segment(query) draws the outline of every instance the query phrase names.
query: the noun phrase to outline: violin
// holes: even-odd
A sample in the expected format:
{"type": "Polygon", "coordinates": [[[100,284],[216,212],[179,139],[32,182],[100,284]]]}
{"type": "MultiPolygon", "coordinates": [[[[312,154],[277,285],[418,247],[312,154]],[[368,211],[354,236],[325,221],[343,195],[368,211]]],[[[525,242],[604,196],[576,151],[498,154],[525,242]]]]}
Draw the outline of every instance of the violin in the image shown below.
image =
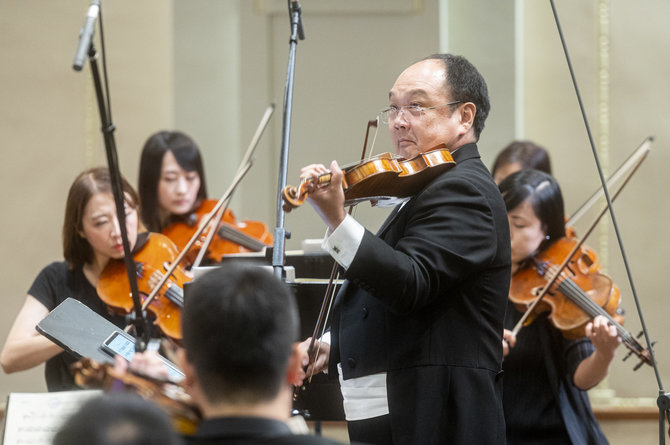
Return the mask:
{"type": "MultiPolygon", "coordinates": [[[[456,165],[447,147],[443,144],[409,159],[387,152],[350,166],[344,167],[342,185],[345,197],[345,206],[354,205],[363,201],[373,201],[373,205],[379,201],[410,197],[422,190],[425,186],[438,176],[456,165]]],[[[294,208],[301,206],[309,195],[309,190],[312,186],[327,185],[331,179],[331,173],[327,173],[302,181],[298,187],[288,186],[282,190],[282,196],[284,200],[284,208],[287,212],[294,208]]]]}
{"type": "MultiPolygon", "coordinates": [[[[143,299],[150,294],[157,283],[164,277],[163,273],[167,270],[169,264],[176,258],[179,253],[173,243],[166,236],[156,233],[149,233],[146,243],[133,255],[136,268],[138,287],[143,299]]],[[[148,307],[149,312],[154,315],[154,323],[166,335],[172,339],[179,341],[182,337],[181,322],[181,310],[183,306],[183,283],[192,280],[181,267],[177,267],[167,281],[157,293],[155,298],[151,301],[148,307]]],[[[116,313],[127,314],[134,310],[127,272],[123,260],[111,259],[100,275],[96,289],[101,300],[116,313]]]]}
{"type": "Polygon", "coordinates": [[[157,404],[170,417],[174,430],[182,434],[189,435],[194,434],[202,418],[201,414],[193,402],[191,397],[185,392],[183,387],[175,383],[165,381],[144,375],[140,375],[129,370],[123,373],[116,371],[111,363],[102,364],[87,357],[85,357],[72,364],[71,369],[77,385],[84,388],[91,388],[102,389],[107,392],[121,389],[133,392],[157,404]]]}
{"type": "Polygon", "coordinates": [[[509,297],[519,311],[526,312],[538,297],[544,297],[533,309],[523,325],[529,325],[540,313],[550,311],[549,318],[554,326],[561,331],[565,338],[574,339],[585,336],[585,325],[599,314],[606,317],[611,325],[615,326],[618,334],[625,346],[634,354],[641,359],[641,363],[634,368],[637,369],[644,363],[652,365],[651,355],[621,324],[617,319],[623,319],[615,315],[620,303],[620,291],[610,278],[602,273],[595,251],[583,245],[573,253],[575,247],[580,241],[569,237],[564,237],[552,243],[549,247],[526,261],[526,267],[519,270],[512,276],[509,297]],[[558,266],[572,253],[571,258],[558,277],[554,280],[558,266]],[[548,290],[544,289],[551,281],[555,282],[548,290]]]}
{"type": "MultiPolygon", "coordinates": [[[[273,244],[273,237],[264,223],[256,221],[237,221],[231,209],[226,209],[219,225],[216,233],[208,247],[206,257],[214,263],[220,262],[222,255],[227,254],[249,252],[257,252],[273,244]]],[[[165,228],[161,233],[173,241],[180,251],[185,247],[198,228],[200,222],[217,204],[217,200],[206,200],[193,212],[186,218],[187,222],[176,222],[165,228]]],[[[193,264],[198,253],[204,244],[208,233],[206,228],[195,243],[195,247],[187,254],[183,263],[188,266],[193,264]]]]}

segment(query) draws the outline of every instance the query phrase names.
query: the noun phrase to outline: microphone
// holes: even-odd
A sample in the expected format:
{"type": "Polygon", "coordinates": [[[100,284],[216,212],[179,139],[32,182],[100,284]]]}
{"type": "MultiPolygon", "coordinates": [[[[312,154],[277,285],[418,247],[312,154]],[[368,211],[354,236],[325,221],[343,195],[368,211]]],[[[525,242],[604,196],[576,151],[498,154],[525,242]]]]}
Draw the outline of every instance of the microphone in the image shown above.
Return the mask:
{"type": "Polygon", "coordinates": [[[100,7],[100,0],[92,0],[91,4],[89,7],[85,23],[80,32],[78,45],[73,63],[73,69],[76,71],[81,71],[94,33],[95,23],[99,13],[100,7]]]}

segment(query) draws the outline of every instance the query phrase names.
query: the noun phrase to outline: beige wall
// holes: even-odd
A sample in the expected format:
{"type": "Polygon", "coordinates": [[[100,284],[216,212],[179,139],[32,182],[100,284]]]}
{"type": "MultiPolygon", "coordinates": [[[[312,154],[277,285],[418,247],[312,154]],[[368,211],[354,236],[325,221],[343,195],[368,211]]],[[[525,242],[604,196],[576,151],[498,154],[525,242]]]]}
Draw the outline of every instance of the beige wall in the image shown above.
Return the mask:
{"type": "MultiPolygon", "coordinates": [[[[441,49],[465,55],[478,66],[488,81],[493,108],[480,144],[484,160],[489,166],[498,150],[514,137],[530,138],[544,144],[552,153],[556,175],[564,190],[568,213],[588,196],[598,182],[548,2],[523,1],[503,2],[452,0],[304,0],[302,4],[306,38],[297,46],[294,107],[288,182],[295,182],[301,165],[313,162],[351,162],[359,157],[366,123],[384,106],[387,93],[397,74],[412,61],[441,49]],[[515,88],[515,73],[523,80],[521,89],[515,88]],[[440,48],[441,37],[450,48],[440,48]]],[[[195,136],[204,153],[211,196],[224,192],[267,104],[274,102],[278,109],[257,151],[255,166],[235,196],[232,208],[238,216],[274,225],[278,162],[282,128],[282,102],[287,65],[289,26],[284,0],[147,0],[141,2],[120,0],[103,4],[116,138],[123,173],[135,184],[140,146],[151,131],[177,127],[195,136]]],[[[70,67],[88,0],[64,2],[4,0],[0,5],[0,124],[2,228],[0,235],[6,280],[0,292],[2,342],[32,280],[45,263],[60,258],[60,232],[65,193],[74,176],[85,167],[106,162],[88,67],[77,74],[70,67]]],[[[664,264],[662,254],[667,248],[663,230],[670,211],[662,192],[670,189],[665,168],[670,164],[665,146],[670,136],[667,108],[669,64],[664,56],[670,36],[663,21],[670,11],[666,0],[644,0],[634,3],[612,2],[609,14],[609,107],[599,114],[598,8],[602,1],[564,0],[558,6],[587,110],[600,144],[598,119],[609,110],[609,148],[605,164],[618,165],[648,134],[657,136],[652,154],[617,203],[616,210],[649,330],[658,343],[657,352],[662,379],[670,378],[670,358],[666,355],[664,264]]],[[[588,242],[604,252],[602,260],[621,289],[627,314],[626,326],[636,334],[640,326],[611,227],[588,242]]],[[[622,397],[654,397],[658,389],[652,372],[647,366],[633,374],[631,362],[615,361],[608,384],[622,397]]],[[[294,234],[287,247],[298,248],[302,239],[322,236],[324,230],[315,213],[305,207],[286,216],[286,227],[294,234]]],[[[0,396],[12,391],[42,391],[41,369],[16,375],[0,375],[0,396]]],[[[387,211],[361,206],[357,216],[372,228],[383,219],[387,211]]],[[[389,139],[381,130],[374,152],[390,151],[389,139]]]]}

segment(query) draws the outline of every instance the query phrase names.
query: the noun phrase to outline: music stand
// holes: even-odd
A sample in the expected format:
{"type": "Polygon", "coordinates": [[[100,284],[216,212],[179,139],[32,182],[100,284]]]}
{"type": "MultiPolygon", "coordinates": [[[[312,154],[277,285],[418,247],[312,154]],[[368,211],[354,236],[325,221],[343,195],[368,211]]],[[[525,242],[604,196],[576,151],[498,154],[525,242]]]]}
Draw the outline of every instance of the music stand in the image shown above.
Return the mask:
{"type": "Polygon", "coordinates": [[[37,331],[76,357],[87,357],[102,363],[113,363],[113,357],[102,350],[101,346],[106,339],[115,332],[119,332],[126,336],[132,337],[114,324],[99,315],[82,303],[72,298],[68,298],[54,309],[41,321],[36,326],[37,331]]]}
{"type": "MultiPolygon", "coordinates": [[[[48,338],[78,359],[82,357],[88,357],[100,363],[114,363],[114,354],[120,354],[129,361],[135,353],[136,339],[77,300],[68,298],[54,309],[50,314],[37,324],[36,328],[38,332],[48,338]],[[117,334],[114,342],[112,335],[117,334]]],[[[169,379],[175,382],[181,380],[184,376],[174,363],[159,354],[158,357],[166,367],[169,379]]]]}

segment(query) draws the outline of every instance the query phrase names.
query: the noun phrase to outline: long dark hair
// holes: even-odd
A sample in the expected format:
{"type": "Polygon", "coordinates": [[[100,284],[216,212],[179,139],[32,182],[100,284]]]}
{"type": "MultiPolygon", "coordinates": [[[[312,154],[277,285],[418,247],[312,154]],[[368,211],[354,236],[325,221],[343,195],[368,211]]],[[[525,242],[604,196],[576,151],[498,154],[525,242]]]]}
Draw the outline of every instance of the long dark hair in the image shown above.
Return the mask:
{"type": "Polygon", "coordinates": [[[138,186],[141,199],[143,203],[141,217],[148,230],[154,232],[162,232],[164,221],[161,222],[158,199],[158,186],[160,179],[163,159],[167,151],[171,151],[179,164],[186,172],[196,171],[200,179],[200,187],[197,197],[197,204],[207,198],[206,181],[200,151],[194,140],[184,133],[177,131],[161,131],[149,137],[142,150],[139,173],[138,186]]]}
{"type": "Polygon", "coordinates": [[[547,239],[538,250],[542,250],[554,241],[565,236],[565,221],[563,200],[561,191],[555,179],[550,175],[541,171],[532,169],[519,171],[504,179],[499,186],[508,212],[513,210],[528,198],[530,200],[532,207],[541,224],[547,239]]]}
{"type": "MultiPolygon", "coordinates": [[[[95,167],[80,173],[74,181],[70,188],[66,203],[64,222],[62,232],[64,258],[71,268],[80,267],[93,261],[94,254],[91,246],[87,240],[81,236],[83,229],[82,220],[86,206],[92,197],[98,193],[107,193],[112,194],[111,178],[107,167],[95,167]]],[[[136,192],[126,180],[122,177],[122,187],[129,206],[135,209],[140,209],[140,199],[136,192]]]]}

